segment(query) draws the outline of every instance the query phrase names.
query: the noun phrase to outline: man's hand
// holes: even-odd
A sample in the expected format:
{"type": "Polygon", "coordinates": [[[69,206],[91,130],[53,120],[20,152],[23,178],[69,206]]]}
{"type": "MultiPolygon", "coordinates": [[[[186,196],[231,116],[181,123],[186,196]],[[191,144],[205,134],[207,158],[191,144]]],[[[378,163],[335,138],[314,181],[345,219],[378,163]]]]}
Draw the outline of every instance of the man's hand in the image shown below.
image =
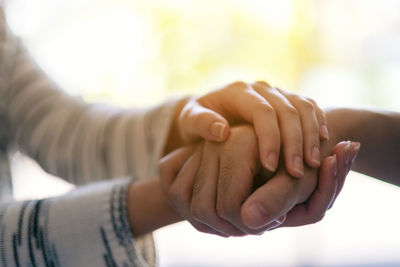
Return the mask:
{"type": "Polygon", "coordinates": [[[321,168],[320,177],[318,188],[310,199],[309,198],[317,183],[317,170],[306,169],[305,179],[293,179],[282,167],[271,180],[272,173],[267,171],[259,165],[257,139],[252,127],[248,126],[232,127],[231,134],[225,143],[206,142],[198,147],[192,156],[193,148],[177,151],[163,159],[161,163],[161,180],[164,193],[183,218],[187,219],[199,231],[217,234],[223,236],[238,236],[246,234],[258,234],[281,224],[286,219],[286,225],[299,225],[311,222],[310,218],[320,218],[326,210],[338,192],[339,184],[342,184],[347,173],[344,168],[344,163],[350,156],[350,150],[340,145],[336,148],[338,165],[332,156],[325,159],[321,168]],[[262,207],[262,214],[258,213],[258,208],[253,207],[262,207]],[[337,164],[340,170],[335,171],[337,164]],[[174,164],[174,168],[169,167],[174,164]]]}
{"type": "Polygon", "coordinates": [[[331,208],[336,198],[344,185],[345,179],[351,167],[354,162],[360,148],[360,144],[348,141],[337,144],[332,150],[331,155],[324,159],[318,173],[318,183],[311,195],[310,189],[315,188],[310,185],[316,180],[316,170],[308,169],[305,176],[308,181],[303,181],[293,180],[284,170],[280,172],[264,185],[257,189],[246,201],[243,205],[241,211],[243,222],[249,227],[255,229],[265,229],[270,230],[278,227],[287,226],[298,226],[315,223],[321,220],[324,216],[326,211],[331,208]]]}

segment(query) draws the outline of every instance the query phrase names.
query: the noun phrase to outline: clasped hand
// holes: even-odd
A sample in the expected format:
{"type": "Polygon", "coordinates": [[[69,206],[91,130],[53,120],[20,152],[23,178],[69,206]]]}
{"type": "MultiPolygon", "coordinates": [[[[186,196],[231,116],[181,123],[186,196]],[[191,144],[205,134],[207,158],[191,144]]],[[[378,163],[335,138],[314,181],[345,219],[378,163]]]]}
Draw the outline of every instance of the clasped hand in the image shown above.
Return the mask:
{"type": "MultiPolygon", "coordinates": [[[[266,83],[257,83],[256,90],[248,84],[244,90],[231,85],[206,95],[194,104],[190,102],[184,107],[180,117],[187,127],[181,132],[191,133],[188,129],[209,127],[211,120],[220,120],[231,125],[228,132],[223,129],[219,138],[225,142],[218,142],[207,140],[178,149],[163,158],[160,164],[161,185],[165,196],[182,217],[190,222],[197,230],[226,237],[261,233],[282,226],[296,226],[313,223],[321,220],[327,209],[331,207],[343,184],[353,159],[356,155],[356,145],[349,142],[338,143],[332,150],[331,155],[325,158],[320,167],[319,138],[327,139],[328,135],[324,113],[313,101],[269,87],[266,83]],[[281,157],[268,162],[271,153],[281,157]],[[196,126],[188,127],[189,121],[197,121],[196,126]],[[303,166],[303,147],[307,165],[303,166]],[[233,92],[237,98],[225,98],[233,92]],[[301,165],[296,161],[296,157],[301,157],[301,165]],[[282,154],[279,150],[281,142],[283,147],[282,154]],[[260,105],[251,105],[253,100],[260,105]],[[195,104],[201,103],[200,109],[195,104]]],[[[213,140],[205,130],[200,136],[213,140]]],[[[195,135],[186,134],[186,139],[195,139],[195,135]]]]}

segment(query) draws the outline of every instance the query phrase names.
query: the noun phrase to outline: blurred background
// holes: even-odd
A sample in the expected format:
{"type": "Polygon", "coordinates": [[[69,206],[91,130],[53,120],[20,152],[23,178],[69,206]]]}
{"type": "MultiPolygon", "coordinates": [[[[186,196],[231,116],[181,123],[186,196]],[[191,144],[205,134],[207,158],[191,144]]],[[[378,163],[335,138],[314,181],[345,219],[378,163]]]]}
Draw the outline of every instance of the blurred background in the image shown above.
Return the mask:
{"type": "MultiPolygon", "coordinates": [[[[309,0],[195,0],[73,0],[65,1],[43,0],[8,0],[6,11],[11,28],[19,35],[38,62],[67,92],[82,95],[87,101],[106,102],[126,107],[152,105],[176,95],[204,93],[212,89],[236,80],[265,80],[274,85],[312,97],[324,107],[341,106],[385,108],[400,111],[400,1],[394,0],[309,0]]],[[[341,196],[322,222],[301,228],[278,229],[262,236],[226,239],[198,233],[188,223],[178,223],[155,232],[160,266],[400,266],[400,215],[399,210],[400,196],[398,188],[355,173],[350,173],[341,196]]],[[[59,194],[69,190],[73,187],[55,177],[44,174],[36,164],[19,153],[12,158],[17,198],[33,198],[59,194]]]]}

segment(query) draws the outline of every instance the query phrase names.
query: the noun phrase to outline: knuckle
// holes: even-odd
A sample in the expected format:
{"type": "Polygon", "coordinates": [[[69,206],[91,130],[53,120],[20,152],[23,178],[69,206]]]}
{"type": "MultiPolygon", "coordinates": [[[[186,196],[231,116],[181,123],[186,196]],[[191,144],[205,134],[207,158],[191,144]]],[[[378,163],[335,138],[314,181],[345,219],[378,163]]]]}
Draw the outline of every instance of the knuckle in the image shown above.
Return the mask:
{"type": "Polygon", "coordinates": [[[315,100],[313,98],[309,97],[305,97],[306,100],[311,103],[315,106],[317,106],[317,104],[315,100]]]}
{"type": "Polygon", "coordinates": [[[237,81],[233,83],[228,87],[230,87],[234,89],[244,89],[248,87],[248,84],[245,82],[241,81],[237,81]]]}
{"type": "Polygon", "coordinates": [[[271,88],[270,84],[269,84],[266,82],[262,80],[258,80],[260,81],[256,81],[256,85],[261,86],[265,88],[271,88]]]}
{"type": "Polygon", "coordinates": [[[276,112],[274,108],[270,105],[266,103],[259,103],[259,105],[255,108],[255,112],[254,114],[255,116],[259,115],[262,116],[269,115],[276,116],[276,112]]]}
{"type": "Polygon", "coordinates": [[[284,105],[283,110],[284,113],[289,116],[294,117],[299,117],[299,113],[298,113],[297,109],[290,105],[284,105]]]}
{"type": "Polygon", "coordinates": [[[304,100],[299,103],[301,103],[301,107],[307,111],[310,112],[314,112],[315,108],[313,104],[309,101],[304,99],[304,100]]]}

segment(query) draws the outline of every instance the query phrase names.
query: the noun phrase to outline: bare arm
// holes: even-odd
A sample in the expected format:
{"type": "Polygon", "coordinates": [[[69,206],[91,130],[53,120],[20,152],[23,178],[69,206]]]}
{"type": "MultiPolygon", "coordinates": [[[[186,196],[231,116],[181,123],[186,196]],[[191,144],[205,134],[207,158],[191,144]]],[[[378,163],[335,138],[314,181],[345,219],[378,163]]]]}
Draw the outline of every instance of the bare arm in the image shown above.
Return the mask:
{"type": "Polygon", "coordinates": [[[145,234],[167,225],[181,221],[182,219],[178,213],[169,205],[161,191],[160,182],[158,178],[147,179],[146,180],[133,182],[128,189],[127,201],[128,205],[128,219],[134,236],[139,237],[145,234]]]}
{"type": "Polygon", "coordinates": [[[353,164],[353,170],[376,178],[395,185],[400,186],[400,113],[386,111],[372,110],[340,109],[331,109],[326,111],[331,137],[329,143],[333,144],[341,140],[351,140],[360,142],[362,145],[357,161],[353,164]]]}

